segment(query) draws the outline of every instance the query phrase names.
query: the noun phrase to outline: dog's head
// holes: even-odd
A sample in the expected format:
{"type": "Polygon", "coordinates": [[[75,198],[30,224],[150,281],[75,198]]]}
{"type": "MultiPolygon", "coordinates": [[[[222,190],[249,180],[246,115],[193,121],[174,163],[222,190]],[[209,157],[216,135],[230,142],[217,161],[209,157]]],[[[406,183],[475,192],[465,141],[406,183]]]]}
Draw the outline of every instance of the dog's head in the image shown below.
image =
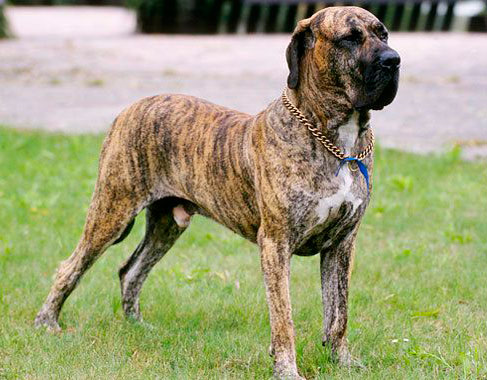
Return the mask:
{"type": "Polygon", "coordinates": [[[289,68],[288,87],[295,90],[302,85],[312,87],[314,91],[332,91],[336,94],[341,94],[352,107],[359,110],[378,110],[391,103],[395,97],[398,87],[400,59],[399,54],[388,46],[388,33],[385,27],[374,15],[359,7],[330,7],[318,12],[309,18],[299,21],[287,50],[286,55],[289,68]]]}

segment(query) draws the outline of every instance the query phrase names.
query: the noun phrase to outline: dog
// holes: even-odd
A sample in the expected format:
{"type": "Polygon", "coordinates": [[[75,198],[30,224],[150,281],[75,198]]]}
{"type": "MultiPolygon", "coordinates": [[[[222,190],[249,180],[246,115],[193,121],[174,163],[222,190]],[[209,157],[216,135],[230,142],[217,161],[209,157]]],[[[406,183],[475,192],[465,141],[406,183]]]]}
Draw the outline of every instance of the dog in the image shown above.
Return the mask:
{"type": "Polygon", "coordinates": [[[274,360],[274,376],[281,379],[302,379],[297,370],[289,288],[290,260],[293,255],[320,255],[324,318],[323,345],[329,345],[335,358],[343,365],[354,365],[346,340],[348,289],[357,232],[370,198],[373,158],[373,136],[369,121],[370,110],[379,110],[393,101],[398,88],[400,57],[387,43],[388,33],[383,24],[369,12],[357,7],[328,7],[298,22],[286,52],[289,73],[285,93],[254,117],[194,97],[178,95],[162,95],[144,99],[127,108],[115,119],[101,150],[98,177],[80,241],[71,256],[61,264],[50,292],[34,323],[55,331],[60,330],[58,318],[62,305],[86,271],[107,248],[123,240],[129,233],[136,215],[146,208],[146,236],[119,270],[123,310],[127,316],[140,320],[139,294],[144,281],[155,264],[161,259],[187,227],[193,214],[200,214],[216,221],[259,246],[271,327],[271,354],[274,360]]]}

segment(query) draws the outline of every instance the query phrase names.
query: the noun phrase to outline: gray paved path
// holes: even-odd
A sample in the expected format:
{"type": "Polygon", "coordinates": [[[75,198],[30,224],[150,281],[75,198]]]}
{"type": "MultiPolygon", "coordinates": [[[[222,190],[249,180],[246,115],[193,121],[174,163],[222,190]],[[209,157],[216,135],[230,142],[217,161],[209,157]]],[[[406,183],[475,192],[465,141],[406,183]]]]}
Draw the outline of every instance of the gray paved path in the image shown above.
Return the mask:
{"type": "MultiPolygon", "coordinates": [[[[288,35],[226,36],[144,36],[131,34],[135,25],[132,13],[116,8],[9,8],[8,13],[17,39],[0,42],[0,123],[22,128],[34,128],[71,133],[94,132],[105,130],[113,119],[125,106],[142,97],[166,92],[187,93],[250,113],[258,112],[281,93],[287,74],[284,52],[289,39],[288,35]]],[[[446,149],[456,142],[462,144],[466,158],[487,157],[487,35],[473,34],[396,34],[391,35],[390,43],[402,56],[402,75],[399,93],[394,103],[381,112],[374,112],[372,121],[381,145],[412,151],[425,152],[446,149]]]]}

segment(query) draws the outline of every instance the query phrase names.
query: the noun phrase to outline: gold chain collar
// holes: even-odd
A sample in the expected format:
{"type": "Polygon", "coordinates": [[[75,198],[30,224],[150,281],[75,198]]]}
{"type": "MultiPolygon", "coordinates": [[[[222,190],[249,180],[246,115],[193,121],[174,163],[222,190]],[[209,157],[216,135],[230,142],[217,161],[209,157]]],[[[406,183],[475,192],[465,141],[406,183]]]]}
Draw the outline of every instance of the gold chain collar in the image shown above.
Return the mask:
{"type": "MultiPolygon", "coordinates": [[[[284,90],[282,96],[282,101],[284,105],[290,112],[293,115],[305,126],[306,126],[311,133],[316,139],[322,143],[327,150],[337,158],[341,160],[345,159],[349,157],[342,152],[341,149],[334,144],[317,128],[307,119],[304,115],[289,99],[286,94],[286,90],[284,90]]],[[[373,132],[371,128],[369,128],[369,143],[364,150],[354,157],[359,160],[362,160],[366,157],[373,151],[374,145],[374,136],[373,132]]]]}

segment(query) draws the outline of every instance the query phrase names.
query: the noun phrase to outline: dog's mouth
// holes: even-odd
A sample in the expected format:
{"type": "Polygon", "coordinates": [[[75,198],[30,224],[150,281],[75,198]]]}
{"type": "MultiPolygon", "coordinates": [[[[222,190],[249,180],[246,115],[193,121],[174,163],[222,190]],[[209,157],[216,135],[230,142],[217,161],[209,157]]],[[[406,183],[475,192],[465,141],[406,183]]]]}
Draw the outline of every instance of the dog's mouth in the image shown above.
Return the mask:
{"type": "Polygon", "coordinates": [[[359,110],[366,110],[370,109],[375,110],[381,110],[388,105],[394,100],[398,90],[399,76],[399,71],[398,69],[391,73],[387,73],[379,72],[373,76],[374,78],[365,81],[365,89],[355,104],[355,108],[359,110]]]}
{"type": "Polygon", "coordinates": [[[394,100],[398,90],[399,76],[399,70],[396,70],[391,76],[391,77],[384,87],[379,93],[376,100],[371,104],[370,108],[374,110],[382,110],[386,106],[392,103],[393,99],[394,100]]]}

